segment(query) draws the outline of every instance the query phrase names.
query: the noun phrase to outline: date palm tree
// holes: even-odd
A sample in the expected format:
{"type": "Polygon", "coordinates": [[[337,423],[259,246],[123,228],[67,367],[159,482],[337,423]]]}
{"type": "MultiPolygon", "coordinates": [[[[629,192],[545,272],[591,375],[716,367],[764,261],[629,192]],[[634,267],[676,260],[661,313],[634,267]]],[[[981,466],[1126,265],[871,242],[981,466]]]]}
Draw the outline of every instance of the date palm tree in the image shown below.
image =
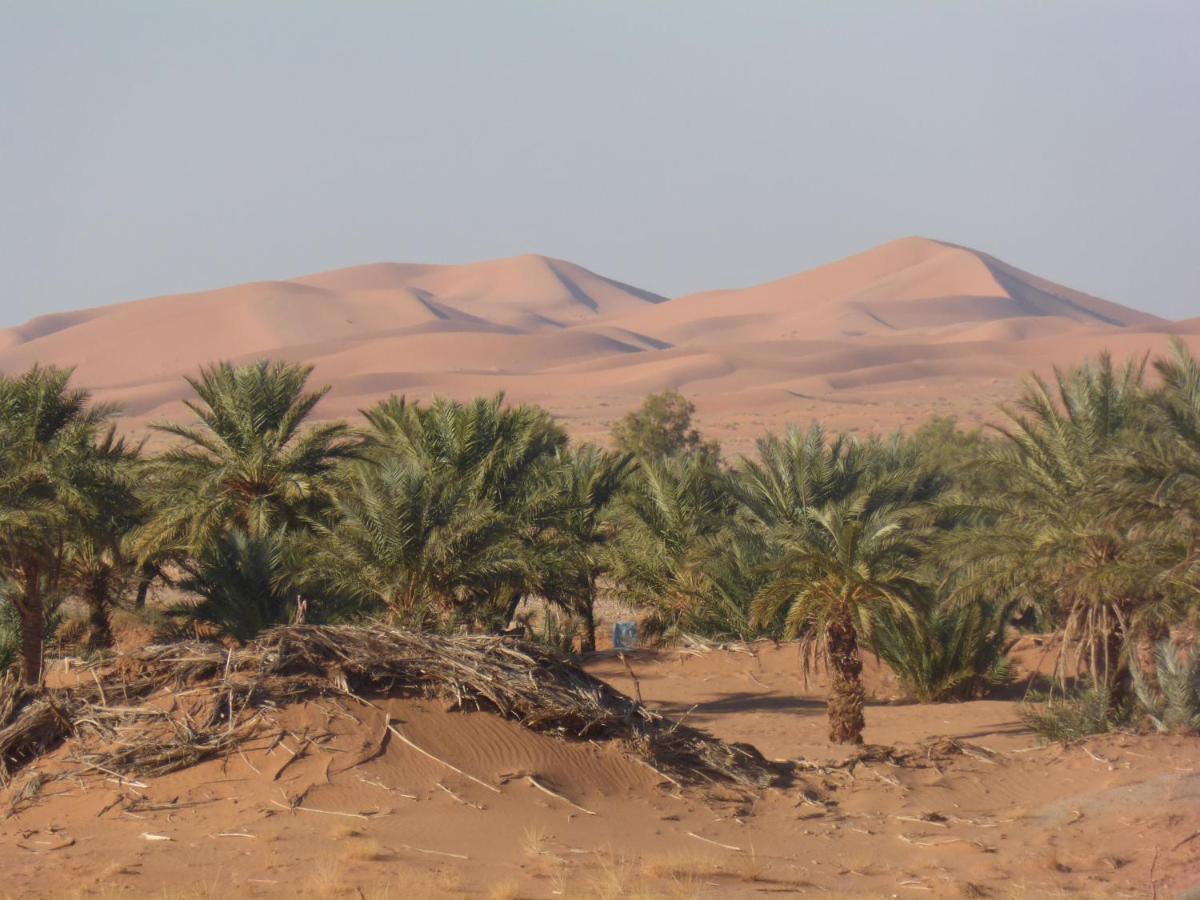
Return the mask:
{"type": "Polygon", "coordinates": [[[64,552],[73,525],[78,519],[96,515],[97,494],[92,490],[97,470],[97,431],[117,410],[112,406],[92,403],[87,391],[69,388],[71,370],[35,367],[20,376],[0,376],[0,569],[11,587],[8,598],[20,618],[22,679],[27,686],[37,686],[41,682],[47,607],[62,585],[64,552]]]}
{"type": "Polygon", "coordinates": [[[634,470],[633,456],[628,453],[608,452],[589,443],[576,449],[561,452],[550,477],[561,494],[557,502],[560,514],[548,540],[558,545],[557,562],[549,568],[549,576],[542,588],[548,600],[566,608],[579,617],[584,628],[580,648],[583,653],[596,650],[595,603],[598,591],[597,581],[607,573],[609,560],[605,550],[611,538],[611,531],[605,513],[634,470]]]}
{"type": "Polygon", "coordinates": [[[329,513],[313,523],[313,539],[297,541],[293,549],[298,558],[294,566],[301,583],[309,586],[310,591],[351,602],[366,610],[382,610],[393,621],[418,626],[471,617],[475,610],[489,602],[491,584],[521,580],[527,574],[524,550],[508,519],[491,502],[474,497],[465,482],[435,477],[418,461],[389,455],[377,463],[352,465],[339,477],[329,513]]]}
{"type": "Polygon", "coordinates": [[[280,529],[300,527],[304,516],[314,514],[329,498],[329,476],[340,463],[360,457],[363,444],[353,429],[343,423],[304,424],[329,388],[305,391],[313,367],[261,360],[240,367],[224,361],[201,369],[199,377],[187,379],[197,397],[184,403],[200,420],[194,425],[163,423],[153,429],[178,441],[145,467],[152,500],[149,519],[139,531],[138,544],[144,559],[157,550],[199,557],[232,528],[239,529],[252,539],[262,538],[280,529]]]}
{"type": "Polygon", "coordinates": [[[753,619],[760,627],[779,621],[785,638],[803,640],[806,666],[824,658],[832,677],[828,709],[831,740],[837,743],[861,743],[864,726],[861,645],[871,642],[877,610],[885,610],[894,618],[905,618],[913,630],[922,628],[916,607],[924,586],[918,576],[928,544],[927,530],[920,506],[906,499],[904,474],[862,483],[847,496],[816,506],[805,506],[775,533],[783,552],[754,600],[753,619]]]}
{"type": "Polygon", "coordinates": [[[381,465],[393,461],[417,467],[441,503],[452,498],[464,507],[464,515],[498,516],[497,524],[487,526],[490,531],[503,527],[519,546],[523,564],[518,567],[504,566],[479,571],[468,602],[459,602],[459,610],[477,626],[500,630],[509,624],[520,602],[527,597],[545,595],[555,585],[563,548],[557,532],[567,500],[554,474],[559,454],[566,449],[567,436],[544,409],[530,405],[505,406],[503,394],[464,403],[441,397],[424,406],[394,396],[363,412],[372,428],[372,460],[381,465]]]}
{"type": "Polygon", "coordinates": [[[1042,621],[1062,630],[1065,650],[1060,660],[1060,675],[1080,665],[1116,699],[1124,690],[1126,644],[1143,613],[1162,600],[1155,574],[1160,571],[1162,547],[1144,540],[1144,522],[1120,514],[1112,496],[1114,454],[1138,439],[1143,411],[1145,358],[1117,366],[1106,352],[1097,361],[1069,370],[1057,370],[1051,382],[1032,376],[1016,409],[1004,408],[1007,421],[996,427],[1003,439],[989,454],[989,462],[1006,487],[980,502],[981,526],[955,535],[953,558],[957,561],[951,580],[958,598],[973,598],[984,592],[1036,611],[1042,621]]]}

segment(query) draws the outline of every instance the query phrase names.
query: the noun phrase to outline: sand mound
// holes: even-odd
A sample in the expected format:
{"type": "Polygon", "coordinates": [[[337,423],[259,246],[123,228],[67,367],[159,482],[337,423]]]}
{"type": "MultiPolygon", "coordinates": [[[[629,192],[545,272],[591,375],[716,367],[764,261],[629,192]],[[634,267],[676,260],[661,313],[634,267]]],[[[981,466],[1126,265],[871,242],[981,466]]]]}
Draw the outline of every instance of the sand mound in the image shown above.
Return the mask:
{"type": "MultiPolygon", "coordinates": [[[[374,625],[368,627],[298,626],[273,628],[248,646],[234,650],[195,642],[146,647],[119,658],[114,672],[88,686],[31,696],[13,681],[0,694],[0,775],[29,762],[70,735],[78,745],[72,757],[85,767],[127,775],[163,775],[231,751],[264,730],[280,732],[269,711],[276,706],[312,697],[339,694],[356,699],[420,693],[452,700],[457,707],[492,710],[531,729],[577,739],[618,740],[631,754],[676,783],[701,781],[748,787],[765,786],[772,777],[762,757],[752,748],[727,745],[679,723],[669,722],[558,657],[534,645],[487,635],[440,636],[374,625]],[[193,710],[176,711],[173,702],[182,690],[196,697],[193,710]],[[110,707],[108,694],[119,692],[125,703],[119,708],[110,707]]],[[[390,734],[408,740],[391,726],[377,737],[381,748],[390,734]]]]}

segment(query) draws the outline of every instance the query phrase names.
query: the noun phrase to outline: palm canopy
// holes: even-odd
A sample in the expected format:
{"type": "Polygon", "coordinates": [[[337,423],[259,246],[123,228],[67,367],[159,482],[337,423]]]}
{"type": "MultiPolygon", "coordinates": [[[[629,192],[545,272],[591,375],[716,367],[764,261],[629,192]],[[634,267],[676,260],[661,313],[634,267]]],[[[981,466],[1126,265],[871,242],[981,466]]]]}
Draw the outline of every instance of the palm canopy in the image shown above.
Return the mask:
{"type": "Polygon", "coordinates": [[[328,389],[309,392],[304,389],[313,367],[262,360],[239,367],[225,361],[202,369],[198,377],[187,379],[197,397],[185,403],[200,421],[196,425],[158,424],[154,430],[180,441],[149,464],[147,473],[154,511],[138,537],[142,556],[164,551],[198,555],[215,544],[222,534],[236,527],[254,539],[297,524],[303,515],[312,513],[328,500],[327,478],[338,463],[360,457],[363,443],[345,423],[304,424],[328,389]]]}
{"type": "Polygon", "coordinates": [[[94,521],[104,514],[104,493],[96,488],[104,481],[105,461],[95,442],[99,427],[116,412],[116,407],[91,403],[88,392],[69,388],[71,370],[35,367],[20,376],[0,376],[0,571],[13,587],[8,596],[20,615],[22,635],[23,678],[33,685],[40,679],[46,596],[61,583],[65,547],[79,521],[94,521]]]}
{"type": "Polygon", "coordinates": [[[1065,643],[1083,655],[1093,674],[1110,678],[1116,672],[1120,648],[1135,610],[1156,600],[1157,549],[1139,539],[1138,524],[1117,515],[1110,496],[1115,454],[1137,437],[1144,419],[1144,358],[1117,367],[1107,353],[1097,361],[1069,370],[1056,370],[1052,383],[1032,376],[1016,409],[1005,409],[1008,422],[996,427],[1004,439],[988,451],[988,462],[1005,485],[978,503],[978,526],[953,536],[949,584],[958,602],[973,602],[982,592],[1037,611],[1044,621],[1057,621],[1065,627],[1065,643]]]}
{"type": "Polygon", "coordinates": [[[778,621],[785,637],[822,640],[831,625],[851,624],[858,635],[869,640],[874,628],[874,611],[877,606],[909,618],[916,628],[920,627],[914,607],[925,586],[917,574],[929,545],[928,533],[914,506],[892,502],[893,489],[884,484],[865,487],[849,497],[818,508],[810,508],[779,537],[783,554],[772,567],[772,577],[760,590],[754,604],[754,621],[762,627],[778,621]]]}
{"type": "Polygon", "coordinates": [[[385,611],[392,620],[413,624],[466,617],[490,599],[489,588],[498,581],[519,580],[527,574],[527,561],[508,521],[492,502],[472,497],[466,483],[434,478],[417,461],[392,457],[375,464],[355,464],[339,477],[330,514],[313,524],[313,539],[296,544],[298,578],[321,593],[385,611]]]}
{"type": "Polygon", "coordinates": [[[545,593],[555,580],[554,568],[562,563],[561,542],[555,538],[568,500],[555,474],[568,437],[544,409],[529,405],[505,406],[502,394],[465,403],[441,397],[424,406],[394,396],[363,412],[371,426],[374,443],[369,457],[378,464],[403,463],[419,470],[439,502],[459,504],[465,515],[493,515],[519,546],[523,565],[480,570],[470,592],[472,608],[479,621],[500,627],[507,624],[520,601],[527,596],[545,593]]]}

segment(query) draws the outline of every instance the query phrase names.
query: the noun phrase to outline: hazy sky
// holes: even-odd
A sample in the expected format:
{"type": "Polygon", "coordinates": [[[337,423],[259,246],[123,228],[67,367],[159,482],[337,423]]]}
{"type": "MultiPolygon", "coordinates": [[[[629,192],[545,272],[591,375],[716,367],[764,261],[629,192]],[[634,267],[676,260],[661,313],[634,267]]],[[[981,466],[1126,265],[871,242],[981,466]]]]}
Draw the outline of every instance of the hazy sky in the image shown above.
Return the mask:
{"type": "Polygon", "coordinates": [[[1170,317],[1200,316],[1200,3],[1016,0],[941,2],[567,2],[304,2],[0,1],[0,323],[11,324],[39,313],[379,260],[456,262],[534,252],[557,256],[664,294],[743,285],[787,275],[906,234],[923,234],[973,246],[1049,278],[1170,317]]]}

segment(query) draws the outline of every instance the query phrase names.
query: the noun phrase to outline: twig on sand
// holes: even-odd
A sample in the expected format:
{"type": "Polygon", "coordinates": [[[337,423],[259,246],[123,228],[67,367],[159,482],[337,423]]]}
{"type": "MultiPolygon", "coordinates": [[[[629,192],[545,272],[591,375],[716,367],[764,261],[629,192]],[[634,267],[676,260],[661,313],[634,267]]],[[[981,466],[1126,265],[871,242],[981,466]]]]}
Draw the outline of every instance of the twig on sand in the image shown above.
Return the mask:
{"type": "Polygon", "coordinates": [[[321,814],[354,818],[362,820],[369,820],[373,817],[365,814],[346,812],[325,810],[301,805],[290,806],[272,799],[270,802],[277,807],[290,811],[303,811],[321,814]]]}
{"type": "Polygon", "coordinates": [[[75,844],[75,839],[69,838],[62,842],[56,845],[44,847],[34,847],[18,842],[17,841],[16,846],[31,853],[44,853],[56,851],[70,847],[75,844]]]}
{"type": "Polygon", "coordinates": [[[1157,890],[1157,881],[1155,877],[1155,871],[1159,853],[1159,848],[1156,844],[1150,867],[1149,876],[1151,896],[1152,900],[1157,900],[1158,895],[1157,890]]]}
{"type": "Polygon", "coordinates": [[[594,816],[598,814],[593,811],[589,810],[575,803],[566,797],[552,790],[541,783],[531,775],[527,775],[526,779],[531,785],[549,796],[556,798],[566,803],[575,809],[587,815],[594,816]]]}
{"type": "Polygon", "coordinates": [[[1173,852],[1179,849],[1191,841],[1200,836],[1200,831],[1195,831],[1177,843],[1171,848],[1173,852]]]}
{"type": "Polygon", "coordinates": [[[419,848],[408,844],[399,844],[401,848],[424,854],[441,856],[461,860],[469,860],[468,856],[461,854],[436,850],[419,848]]]}
{"type": "Polygon", "coordinates": [[[447,794],[458,803],[462,804],[481,811],[487,809],[483,805],[467,800],[456,793],[450,788],[444,784],[439,782],[436,786],[447,794]]]}
{"type": "Polygon", "coordinates": [[[450,763],[438,757],[417,745],[392,725],[390,721],[387,726],[390,732],[408,746],[425,756],[439,763],[455,772],[495,793],[500,794],[500,789],[467,773],[450,763]]]}
{"type": "Polygon", "coordinates": [[[644,704],[640,688],[640,681],[633,671],[631,666],[625,656],[623,652],[618,652],[618,657],[622,663],[626,671],[633,683],[635,691],[635,697],[639,706],[644,706],[644,704]]]}
{"type": "Polygon", "coordinates": [[[687,834],[688,836],[706,843],[728,850],[736,852],[743,852],[742,848],[718,842],[689,831],[687,834]]]}

